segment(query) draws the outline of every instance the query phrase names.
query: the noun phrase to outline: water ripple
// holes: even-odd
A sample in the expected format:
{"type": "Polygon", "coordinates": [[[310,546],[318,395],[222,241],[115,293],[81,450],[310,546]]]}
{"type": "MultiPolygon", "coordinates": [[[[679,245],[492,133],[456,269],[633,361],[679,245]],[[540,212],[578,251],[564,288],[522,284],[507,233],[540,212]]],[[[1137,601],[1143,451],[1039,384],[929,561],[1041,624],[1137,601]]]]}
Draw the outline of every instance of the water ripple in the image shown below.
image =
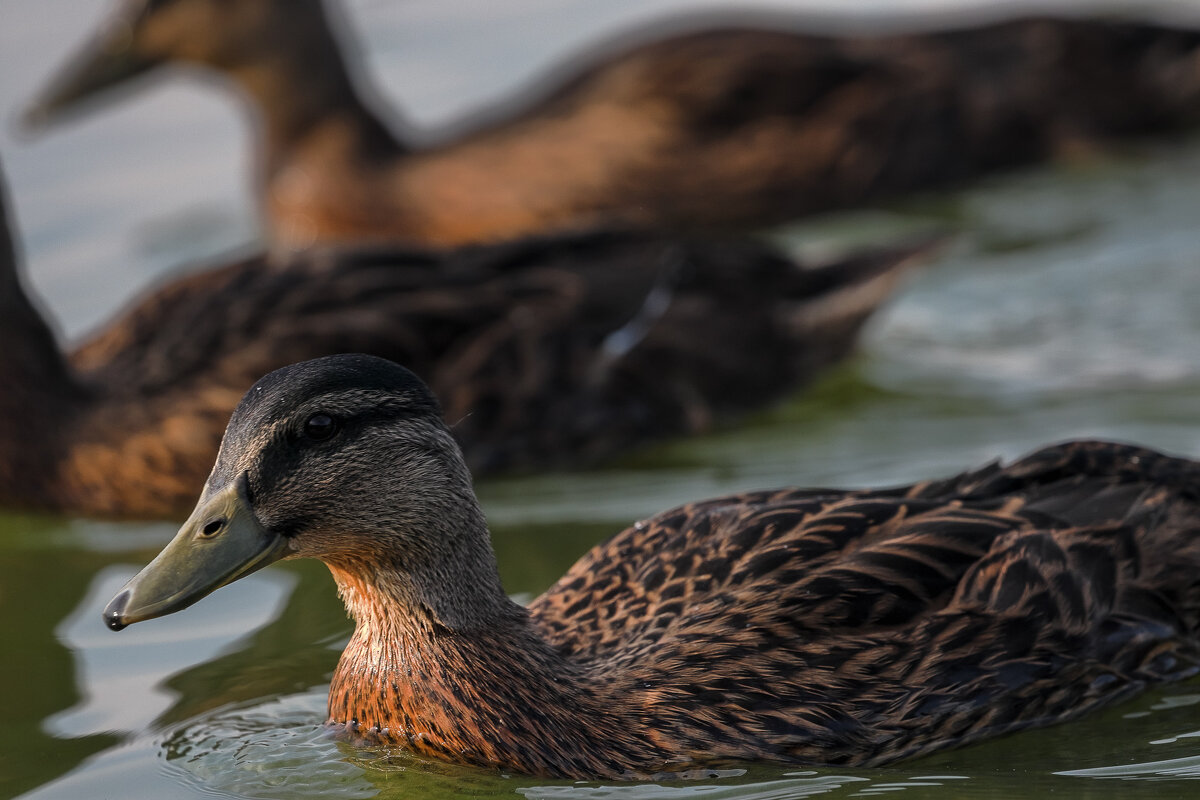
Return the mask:
{"type": "Polygon", "coordinates": [[[219,709],[164,733],[158,749],[164,761],[187,772],[211,791],[232,797],[275,798],[281,796],[334,797],[352,800],[376,796],[376,790],[363,776],[363,769],[341,757],[338,745],[316,721],[324,719],[326,699],[324,689],[255,703],[251,706],[219,709]]]}

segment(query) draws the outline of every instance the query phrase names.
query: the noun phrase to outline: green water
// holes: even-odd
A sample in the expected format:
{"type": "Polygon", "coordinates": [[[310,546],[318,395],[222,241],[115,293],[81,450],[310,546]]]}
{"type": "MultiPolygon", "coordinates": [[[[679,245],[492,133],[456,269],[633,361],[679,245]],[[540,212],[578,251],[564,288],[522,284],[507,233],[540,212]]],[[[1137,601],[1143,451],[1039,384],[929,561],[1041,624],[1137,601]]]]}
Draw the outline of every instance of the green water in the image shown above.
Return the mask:
{"type": "MultiPolygon", "coordinates": [[[[740,427],[656,448],[601,471],[495,480],[480,487],[508,591],[526,599],[544,589],[593,543],[638,517],[689,499],[752,486],[885,484],[944,474],[1057,439],[1093,435],[1127,439],[1200,456],[1195,400],[1200,383],[1200,280],[1194,266],[1200,235],[1195,219],[1200,143],[1191,142],[1135,153],[1113,161],[1012,176],[967,193],[785,231],[784,238],[808,247],[939,222],[962,232],[939,260],[917,275],[867,335],[861,355],[802,395],[740,427]]],[[[112,635],[98,620],[102,604],[173,533],[174,524],[124,524],[0,515],[0,634],[7,646],[1,663],[0,796],[145,798],[472,797],[786,798],[811,796],[1008,797],[1050,793],[1072,797],[1190,797],[1200,793],[1200,681],[1155,688],[1103,714],[879,770],[857,771],[734,765],[693,781],[649,784],[550,782],[417,761],[402,754],[358,751],[323,736],[324,689],[350,628],[324,568],[317,563],[282,564],[226,588],[187,611],[112,635]]]]}

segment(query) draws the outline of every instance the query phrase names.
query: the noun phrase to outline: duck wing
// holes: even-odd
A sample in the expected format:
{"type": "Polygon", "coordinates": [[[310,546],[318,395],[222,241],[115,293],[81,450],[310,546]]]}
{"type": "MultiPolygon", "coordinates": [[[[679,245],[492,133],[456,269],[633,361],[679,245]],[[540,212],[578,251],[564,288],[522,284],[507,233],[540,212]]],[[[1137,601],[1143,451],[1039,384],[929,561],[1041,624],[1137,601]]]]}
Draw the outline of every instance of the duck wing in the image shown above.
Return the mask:
{"type": "Polygon", "coordinates": [[[611,691],[634,693],[647,720],[658,719],[678,742],[719,740],[750,757],[782,757],[832,763],[877,763],[1073,716],[1136,691],[1150,682],[1186,677],[1197,672],[1200,546],[1196,463],[1124,445],[1081,441],[1048,448],[1006,467],[995,465],[951,479],[882,491],[780,491],[731,496],[675,509],[629,528],[592,551],[529,608],[550,642],[611,691]]]}

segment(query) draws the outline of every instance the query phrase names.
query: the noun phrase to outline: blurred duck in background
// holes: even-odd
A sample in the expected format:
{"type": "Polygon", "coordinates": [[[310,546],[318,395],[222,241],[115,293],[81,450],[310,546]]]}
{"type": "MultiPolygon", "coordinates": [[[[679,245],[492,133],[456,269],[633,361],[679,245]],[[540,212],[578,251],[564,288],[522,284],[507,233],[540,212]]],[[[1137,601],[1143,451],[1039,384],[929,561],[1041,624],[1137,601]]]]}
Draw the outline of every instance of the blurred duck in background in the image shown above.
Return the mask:
{"type": "Polygon", "coordinates": [[[310,251],[276,263],[256,256],[168,282],[145,296],[69,356],[60,352],[51,329],[23,289],[13,239],[0,196],[0,494],[0,505],[112,516],[164,516],[188,511],[210,467],[229,416],[245,390],[261,375],[286,364],[322,355],[362,351],[403,362],[427,378],[442,396],[446,415],[472,467],[480,472],[591,464],[647,441],[698,430],[777,400],[850,352],[862,326],[894,288],[904,267],[931,248],[929,241],[871,251],[821,265],[802,265],[755,241],[671,241],[647,235],[593,232],[436,254],[414,250],[310,251]]]}
{"type": "Polygon", "coordinates": [[[320,0],[130,0],[31,106],[28,119],[43,124],[109,88],[174,61],[202,65],[223,74],[251,101],[261,123],[258,184],[272,248],[292,249],[335,240],[392,239],[438,246],[479,242],[604,223],[678,230],[750,227],[874,201],[897,193],[957,183],[986,172],[1045,159],[1115,138],[1188,126],[1200,116],[1200,34],[1150,24],[1105,20],[1030,19],[921,34],[832,37],[750,27],[704,30],[642,43],[618,42],[564,68],[538,92],[502,106],[473,131],[420,150],[396,137],[362,78],[353,49],[338,43],[320,0]]]}

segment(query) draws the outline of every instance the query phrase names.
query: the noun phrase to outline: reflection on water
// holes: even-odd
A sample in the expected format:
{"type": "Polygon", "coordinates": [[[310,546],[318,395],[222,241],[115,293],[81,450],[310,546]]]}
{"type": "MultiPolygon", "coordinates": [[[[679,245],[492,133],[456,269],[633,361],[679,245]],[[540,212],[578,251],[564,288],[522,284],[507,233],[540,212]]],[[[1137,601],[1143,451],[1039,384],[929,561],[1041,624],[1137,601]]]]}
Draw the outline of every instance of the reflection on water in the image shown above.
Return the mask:
{"type": "MultiPolygon", "coordinates": [[[[1197,755],[1159,761],[1119,765],[1089,769],[1064,771],[1056,774],[1060,775],[1092,778],[1143,779],[1147,780],[1181,778],[1200,778],[1200,754],[1197,755]]],[[[1197,734],[1182,734],[1180,738],[1197,734]]]]}
{"type": "Polygon", "coordinates": [[[35,517],[0,515],[0,608],[4,609],[2,628],[3,643],[0,658],[0,696],[3,700],[4,716],[0,729],[0,797],[11,797],[68,771],[90,754],[115,744],[117,737],[105,734],[63,741],[45,731],[43,720],[76,702],[80,696],[74,680],[74,655],[54,635],[57,624],[75,610],[93,574],[104,566],[105,558],[69,547],[54,547],[54,539],[67,537],[66,525],[35,517]]]}
{"type": "Polygon", "coordinates": [[[171,768],[188,772],[207,790],[230,796],[254,798],[273,798],[291,792],[299,796],[335,796],[341,798],[367,798],[375,794],[362,768],[343,758],[336,745],[319,725],[325,714],[325,692],[316,690],[305,694],[282,697],[241,708],[224,708],[162,733],[156,752],[171,768]]]}
{"type": "MultiPolygon", "coordinates": [[[[735,797],[741,800],[783,800],[787,798],[803,798],[829,794],[835,790],[849,787],[858,788],[859,784],[868,783],[867,779],[854,776],[830,775],[811,775],[804,773],[785,773],[789,776],[780,779],[734,785],[707,785],[703,786],[642,784],[627,786],[600,786],[592,787],[542,786],[518,789],[518,793],[530,800],[560,800],[560,798],[642,800],[728,800],[735,797]]],[[[939,785],[936,783],[924,783],[920,785],[939,785]]]]}
{"type": "Polygon", "coordinates": [[[178,626],[154,619],[116,635],[98,623],[98,611],[138,569],[122,565],[104,568],[95,575],[88,592],[74,612],[55,630],[59,640],[76,654],[76,681],[82,696],[80,703],[45,720],[46,731],[59,738],[71,738],[112,731],[136,731],[146,728],[172,705],[178,695],[163,684],[167,678],[200,661],[206,661],[274,618],[297,582],[293,576],[281,570],[254,575],[213,596],[202,608],[179,612],[188,618],[178,626]],[[139,654],[135,662],[128,657],[131,650],[139,654]]]}
{"type": "Polygon", "coordinates": [[[403,752],[354,749],[331,739],[316,722],[323,718],[325,695],[321,689],[217,708],[184,722],[132,738],[126,745],[107,751],[80,770],[30,797],[67,797],[84,787],[121,789],[123,797],[161,797],[164,785],[173,785],[171,797],[214,796],[235,798],[330,797],[344,798],[507,797],[553,800],[561,798],[632,800],[768,800],[817,796],[849,798],[893,794],[916,798],[1012,798],[1048,792],[1064,796],[1145,797],[1190,796],[1200,769],[1195,741],[1162,753],[1173,757],[1130,764],[1059,770],[1065,762],[1102,764],[1113,759],[1112,742],[1123,741],[1126,751],[1155,752],[1150,738],[1191,723],[1185,685],[1161,690],[1086,721],[1021,735],[887,769],[849,771],[751,765],[714,770],[697,779],[655,783],[601,783],[585,781],[550,781],[507,775],[421,760],[403,752]]]}

